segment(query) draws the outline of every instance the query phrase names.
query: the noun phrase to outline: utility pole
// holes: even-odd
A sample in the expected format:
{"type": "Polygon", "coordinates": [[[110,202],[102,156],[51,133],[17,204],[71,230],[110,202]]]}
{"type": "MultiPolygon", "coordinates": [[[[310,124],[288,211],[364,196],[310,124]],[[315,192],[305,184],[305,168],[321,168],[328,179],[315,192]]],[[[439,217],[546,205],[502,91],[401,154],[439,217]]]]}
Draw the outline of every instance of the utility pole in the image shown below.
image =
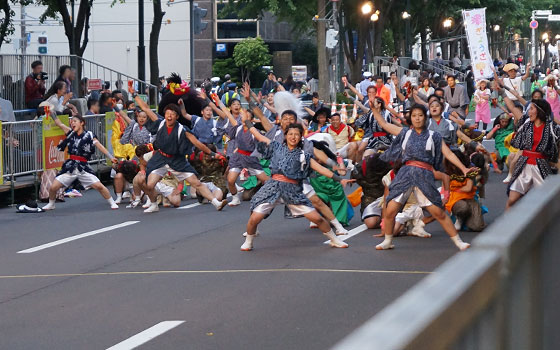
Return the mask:
{"type": "MultiPolygon", "coordinates": [[[[141,82],[145,81],[145,56],[144,33],[144,0],[139,0],[138,5],[139,30],[138,58],[138,78],[141,82]]],[[[139,91],[144,94],[143,86],[139,86],[139,91]]]]}
{"type": "MultiPolygon", "coordinates": [[[[317,21],[317,39],[318,61],[319,87],[319,94],[321,98],[327,101],[329,96],[329,82],[328,61],[326,49],[326,25],[325,21],[317,21]]],[[[318,13],[317,14],[318,18],[324,18],[325,14],[326,0],[317,0],[318,13]]]]}
{"type": "Polygon", "coordinates": [[[338,55],[340,48],[340,42],[341,42],[340,38],[341,34],[338,19],[339,19],[338,0],[331,0],[333,8],[333,25],[334,29],[338,32],[339,39],[334,49],[333,48],[334,54],[334,64],[332,68],[333,75],[334,79],[333,78],[334,83],[332,89],[330,89],[331,97],[331,101],[336,101],[336,93],[340,90],[338,89],[339,83],[339,74],[340,76],[339,67],[339,55],[338,55]]]}
{"type": "Polygon", "coordinates": [[[20,16],[21,20],[21,28],[20,26],[21,34],[21,41],[20,46],[22,54],[25,55],[26,53],[27,42],[26,25],[26,21],[25,23],[26,16],[25,5],[21,5],[21,12],[20,16]]]}
{"type": "MultiPolygon", "coordinates": [[[[532,26],[531,40],[532,46],[531,50],[532,56],[532,61],[533,65],[537,66],[536,53],[536,27],[534,26],[532,26]]],[[[531,20],[532,22],[536,20],[535,13],[537,11],[533,10],[531,20]]]]}
{"type": "Polygon", "coordinates": [[[191,88],[195,88],[195,76],[194,53],[194,30],[195,32],[194,23],[194,0],[190,0],[189,2],[189,6],[190,38],[190,84],[191,88]]]}

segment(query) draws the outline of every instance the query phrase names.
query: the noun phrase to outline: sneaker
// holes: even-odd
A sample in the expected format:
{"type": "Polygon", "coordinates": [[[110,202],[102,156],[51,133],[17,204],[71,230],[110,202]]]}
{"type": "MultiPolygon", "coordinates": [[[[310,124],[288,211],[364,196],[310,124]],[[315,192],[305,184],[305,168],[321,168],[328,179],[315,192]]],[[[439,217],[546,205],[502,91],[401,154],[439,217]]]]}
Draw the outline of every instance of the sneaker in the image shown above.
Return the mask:
{"type": "Polygon", "coordinates": [[[151,203],[152,204],[150,199],[148,198],[147,197],[146,203],[142,205],[142,208],[146,209],[146,208],[150,207],[151,203]]]}
{"type": "Polygon", "coordinates": [[[129,205],[126,206],[126,208],[135,208],[139,205],[140,201],[139,199],[137,200],[132,201],[129,205]]]}
{"type": "Polygon", "coordinates": [[[150,213],[157,212],[159,211],[159,207],[157,203],[151,203],[149,207],[143,211],[145,212],[143,213],[150,213]]]}
{"type": "Polygon", "coordinates": [[[111,205],[111,209],[114,210],[119,209],[119,207],[117,203],[116,202],[112,204],[111,205]]]}

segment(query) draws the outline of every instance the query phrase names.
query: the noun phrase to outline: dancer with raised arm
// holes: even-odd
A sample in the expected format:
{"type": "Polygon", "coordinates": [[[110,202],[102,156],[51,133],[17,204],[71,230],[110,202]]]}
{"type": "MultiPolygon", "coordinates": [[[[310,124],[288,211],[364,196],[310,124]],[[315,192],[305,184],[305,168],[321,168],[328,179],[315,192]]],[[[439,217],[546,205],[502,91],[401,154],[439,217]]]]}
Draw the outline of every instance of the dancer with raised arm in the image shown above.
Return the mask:
{"type": "Polygon", "coordinates": [[[373,110],[373,115],[381,127],[389,133],[396,136],[390,148],[381,156],[384,161],[395,161],[402,158],[403,166],[391,183],[385,203],[383,232],[385,236],[384,241],[376,246],[377,251],[395,248],[392,242],[395,218],[401,208],[406,202],[409,196],[414,193],[419,205],[428,211],[440,224],[460,250],[466,249],[471,245],[462,241],[449,216],[445,213],[440,195],[437,189],[433,170],[439,171],[443,170],[442,162],[444,157],[457,167],[466,175],[470,170],[465,167],[442,140],[442,136],[438,133],[427,129],[428,119],[426,108],[420,105],[416,105],[411,108],[411,118],[410,122],[411,128],[403,128],[386,122],[377,110],[373,110]]]}
{"type": "Polygon", "coordinates": [[[251,201],[251,214],[247,226],[247,233],[245,241],[241,247],[241,251],[249,251],[253,249],[253,244],[258,224],[271,213],[275,206],[282,203],[286,204],[294,215],[302,215],[317,225],[324,235],[329,238],[331,247],[345,248],[349,245],[338,239],[328,223],[315,209],[310,201],[303,192],[302,181],[309,176],[310,172],[314,170],[325,176],[341,181],[340,177],[322,166],[313,159],[311,154],[303,150],[303,127],[299,124],[291,124],[285,129],[285,142],[272,141],[257,130],[250,121],[246,119],[245,124],[249,130],[259,142],[258,149],[265,159],[270,159],[270,166],[272,177],[254,196],[251,201]]]}
{"type": "Polygon", "coordinates": [[[113,210],[119,208],[111,196],[108,189],[104,186],[96,176],[93,170],[87,163],[95,153],[95,147],[103,153],[114,163],[118,162],[98,140],[96,136],[93,132],[85,130],[85,119],[81,116],[77,115],[71,118],[69,127],[63,124],[54,114],[51,114],[56,124],[66,133],[66,139],[61,142],[58,147],[61,152],[67,147],[70,158],[63,163],[62,168],[52,185],[49,191],[49,202],[42,210],[51,210],[55,209],[56,195],[57,191],[61,188],[70,186],[76,179],[80,181],[85,188],[93,188],[99,191],[102,196],[107,200],[113,210]]]}

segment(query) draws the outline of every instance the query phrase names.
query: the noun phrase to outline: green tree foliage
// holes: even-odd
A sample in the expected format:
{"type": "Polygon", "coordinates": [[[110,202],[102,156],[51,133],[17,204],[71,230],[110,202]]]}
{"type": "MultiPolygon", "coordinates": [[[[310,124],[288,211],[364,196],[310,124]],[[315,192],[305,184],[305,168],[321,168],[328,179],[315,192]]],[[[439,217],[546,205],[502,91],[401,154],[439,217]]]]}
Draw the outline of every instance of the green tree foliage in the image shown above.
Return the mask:
{"type": "Polygon", "coordinates": [[[241,70],[242,81],[249,81],[251,72],[264,65],[269,65],[272,57],[269,53],[269,48],[264,42],[262,38],[258,37],[259,38],[247,38],[238,43],[234,48],[233,58],[236,64],[241,70]]]}
{"type": "Polygon", "coordinates": [[[293,49],[292,60],[294,65],[305,65],[309,67],[309,76],[317,76],[318,70],[317,45],[311,40],[299,40],[293,44],[293,49]]]}
{"type": "Polygon", "coordinates": [[[212,71],[212,75],[224,79],[225,74],[230,74],[232,82],[238,83],[241,82],[241,77],[239,68],[237,67],[233,58],[224,58],[222,59],[215,59],[213,63],[212,71]]]}
{"type": "Polygon", "coordinates": [[[29,0],[0,0],[0,13],[4,16],[0,20],[0,48],[3,43],[8,43],[9,41],[8,37],[14,33],[15,29],[13,25],[13,17],[15,16],[15,12],[13,11],[12,6],[28,5],[33,1],[29,0]]]}
{"type": "Polygon", "coordinates": [[[76,55],[82,57],[89,41],[89,35],[91,10],[93,5],[93,0],[76,1],[77,11],[77,15],[73,23],[70,10],[70,1],[62,0],[38,0],[36,4],[46,6],[46,10],[40,17],[41,22],[45,21],[48,18],[58,19],[62,18],[65,35],[68,37],[70,54],[76,55]]]}

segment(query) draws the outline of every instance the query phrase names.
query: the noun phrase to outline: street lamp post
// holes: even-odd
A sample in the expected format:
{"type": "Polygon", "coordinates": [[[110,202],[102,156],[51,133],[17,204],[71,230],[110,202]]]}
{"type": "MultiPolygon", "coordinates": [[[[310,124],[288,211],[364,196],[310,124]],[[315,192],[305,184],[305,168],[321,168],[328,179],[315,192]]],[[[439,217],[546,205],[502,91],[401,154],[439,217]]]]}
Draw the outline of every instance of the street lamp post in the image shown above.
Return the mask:
{"type": "MultiPolygon", "coordinates": [[[[449,37],[449,33],[453,24],[453,19],[449,17],[443,21],[443,26],[446,30],[447,36],[447,40],[449,37]]],[[[448,40],[446,41],[447,51],[447,57],[449,61],[450,56],[449,58],[450,44],[448,40]]]]}
{"type": "Polygon", "coordinates": [[[410,11],[410,0],[407,0],[406,6],[406,10],[407,11],[403,12],[402,17],[405,21],[405,56],[408,57],[412,57],[411,48],[411,29],[410,16],[411,18],[410,11]]]}
{"type": "MultiPolygon", "coordinates": [[[[144,33],[144,0],[138,0],[138,18],[139,22],[138,27],[139,32],[138,55],[138,79],[143,82],[145,79],[145,56],[144,33]]],[[[143,91],[141,92],[144,93],[143,87],[139,87],[139,91],[143,91]]]]}

